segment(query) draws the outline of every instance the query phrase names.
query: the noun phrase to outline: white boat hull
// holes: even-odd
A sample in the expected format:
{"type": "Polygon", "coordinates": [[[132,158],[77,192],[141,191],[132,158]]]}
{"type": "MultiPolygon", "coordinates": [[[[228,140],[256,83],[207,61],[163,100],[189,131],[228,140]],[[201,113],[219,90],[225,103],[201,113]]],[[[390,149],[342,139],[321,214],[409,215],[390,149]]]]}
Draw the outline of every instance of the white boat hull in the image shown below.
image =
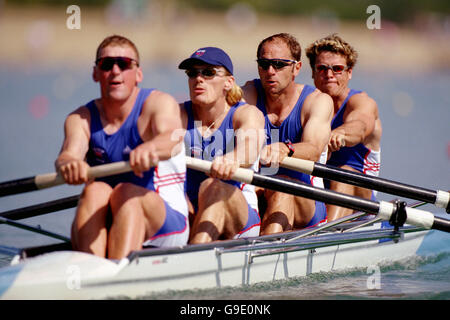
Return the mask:
{"type": "MultiPolygon", "coordinates": [[[[245,250],[241,248],[219,248],[145,256],[130,260],[126,259],[116,262],[79,252],[67,251],[54,252],[27,259],[15,265],[0,269],[0,298],[5,299],[102,299],[110,297],[121,297],[134,298],[151,293],[172,290],[200,289],[230,286],[239,286],[306,275],[318,272],[326,272],[351,268],[369,268],[384,262],[398,260],[417,255],[428,255],[450,250],[450,235],[437,231],[422,231],[402,234],[398,242],[390,240],[381,243],[377,240],[347,243],[334,245],[326,241],[339,237],[341,233],[329,234],[316,243],[307,241],[300,250],[288,252],[274,253],[272,249],[245,250]]],[[[257,245],[273,245],[272,241],[257,245]]]]}

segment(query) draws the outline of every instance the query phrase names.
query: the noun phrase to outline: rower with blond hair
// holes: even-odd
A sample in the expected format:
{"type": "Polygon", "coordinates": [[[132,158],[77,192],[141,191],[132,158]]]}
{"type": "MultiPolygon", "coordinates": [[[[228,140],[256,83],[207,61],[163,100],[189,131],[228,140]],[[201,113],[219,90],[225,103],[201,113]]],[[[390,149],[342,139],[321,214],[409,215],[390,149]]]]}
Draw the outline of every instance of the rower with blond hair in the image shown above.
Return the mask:
{"type": "MultiPolygon", "coordinates": [[[[382,128],[377,103],[365,92],[349,88],[349,82],[352,78],[353,69],[357,61],[358,54],[352,46],[336,34],[333,34],[313,42],[307,49],[306,54],[309,59],[315,86],[332,97],[334,105],[334,115],[331,134],[328,144],[328,153],[329,159],[326,164],[333,166],[374,176],[378,176],[381,162],[380,142],[382,134],[382,128]]],[[[335,181],[325,181],[326,185],[332,190],[368,199],[374,198],[375,194],[372,190],[335,181]]],[[[327,213],[329,221],[351,214],[354,210],[333,205],[327,205],[327,213]]]]}
{"type": "Polygon", "coordinates": [[[242,90],[235,82],[232,60],[222,49],[214,47],[205,47],[197,50],[188,58],[180,63],[179,68],[185,70],[188,80],[190,99],[180,105],[183,124],[187,131],[185,137],[186,150],[190,156],[212,161],[211,171],[209,175],[191,169],[187,169],[186,189],[190,207],[190,213],[193,221],[190,243],[203,243],[217,240],[258,236],[260,229],[260,219],[254,186],[230,180],[238,167],[258,169],[259,152],[262,146],[264,134],[264,119],[262,114],[255,106],[242,102],[242,90]]]}

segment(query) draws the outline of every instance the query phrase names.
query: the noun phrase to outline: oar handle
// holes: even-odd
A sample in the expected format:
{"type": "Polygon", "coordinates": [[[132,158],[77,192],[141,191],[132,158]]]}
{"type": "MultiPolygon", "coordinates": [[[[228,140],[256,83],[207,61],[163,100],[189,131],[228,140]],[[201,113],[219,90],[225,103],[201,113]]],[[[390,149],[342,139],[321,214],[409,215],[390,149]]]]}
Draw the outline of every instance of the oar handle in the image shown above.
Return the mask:
{"type": "Polygon", "coordinates": [[[34,182],[36,185],[37,189],[42,189],[55,186],[60,185],[65,183],[64,179],[58,174],[56,172],[52,173],[43,174],[35,176],[34,182]]]}
{"type": "MultiPolygon", "coordinates": [[[[128,161],[121,161],[119,162],[115,162],[102,165],[94,166],[90,167],[88,171],[88,178],[92,179],[115,175],[128,172],[132,170],[130,165],[128,161]]],[[[39,175],[36,175],[35,182],[39,189],[41,189],[55,186],[60,185],[65,183],[64,179],[60,175],[56,173],[51,173],[39,175]]]]}
{"type": "MultiPolygon", "coordinates": [[[[0,197],[10,195],[57,186],[65,183],[64,179],[58,173],[54,172],[52,173],[42,174],[31,177],[0,183],[0,197]]],[[[132,170],[128,161],[121,161],[102,165],[90,167],[88,171],[88,175],[89,179],[99,178],[107,176],[115,175],[131,171],[132,170]]]]}
{"type": "MultiPolygon", "coordinates": [[[[210,173],[212,164],[212,162],[199,159],[190,157],[186,157],[186,164],[188,168],[206,173],[210,173]]],[[[250,184],[253,181],[254,171],[248,169],[242,168],[238,168],[232,177],[232,180],[234,180],[250,184]]]]}
{"type": "Polygon", "coordinates": [[[296,158],[288,157],[286,157],[282,160],[281,165],[282,167],[295,171],[299,171],[303,173],[311,175],[314,169],[315,163],[313,161],[296,158]]]}
{"type": "Polygon", "coordinates": [[[121,161],[119,162],[115,162],[103,165],[96,166],[90,167],[89,172],[88,170],[88,175],[89,179],[98,178],[120,174],[132,171],[132,169],[128,161],[121,161]]]}

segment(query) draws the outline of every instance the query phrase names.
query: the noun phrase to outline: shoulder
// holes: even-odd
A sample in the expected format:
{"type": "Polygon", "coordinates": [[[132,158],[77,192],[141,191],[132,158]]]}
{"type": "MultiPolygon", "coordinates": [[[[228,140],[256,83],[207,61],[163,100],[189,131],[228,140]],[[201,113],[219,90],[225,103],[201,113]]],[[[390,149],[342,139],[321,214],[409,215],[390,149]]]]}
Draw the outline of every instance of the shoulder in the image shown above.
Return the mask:
{"type": "Polygon", "coordinates": [[[173,96],[165,92],[154,89],[149,95],[146,99],[144,103],[144,108],[146,111],[161,112],[179,110],[178,104],[173,96]]]}
{"type": "Polygon", "coordinates": [[[347,103],[347,105],[348,111],[357,109],[359,110],[363,110],[372,111],[377,113],[378,111],[378,107],[376,101],[372,98],[365,92],[360,92],[351,96],[347,103]]]}
{"type": "Polygon", "coordinates": [[[247,103],[237,107],[233,117],[233,121],[237,121],[241,123],[249,121],[260,122],[264,123],[264,116],[262,112],[255,106],[247,103]]]}
{"type": "Polygon", "coordinates": [[[184,128],[188,127],[187,126],[188,118],[188,114],[185,106],[185,102],[183,102],[178,104],[179,109],[182,122],[184,128]]]}
{"type": "Polygon", "coordinates": [[[73,111],[67,116],[66,121],[66,122],[73,121],[85,121],[90,122],[91,114],[87,106],[85,105],[78,107],[77,109],[73,111]]]}
{"type": "Polygon", "coordinates": [[[263,115],[261,111],[254,105],[252,104],[246,103],[242,105],[236,108],[238,109],[235,112],[235,114],[242,115],[263,115]]]}
{"type": "Polygon", "coordinates": [[[359,103],[374,103],[376,104],[375,100],[369,96],[366,92],[362,91],[358,93],[357,93],[350,97],[348,103],[354,104],[359,103]]]}
{"type": "Polygon", "coordinates": [[[149,94],[149,95],[146,100],[146,102],[160,102],[175,103],[176,106],[177,104],[177,103],[174,97],[168,93],[155,89],[149,94]]]}
{"type": "Polygon", "coordinates": [[[325,111],[333,112],[333,101],[331,97],[327,94],[319,90],[320,89],[315,88],[315,90],[311,93],[308,96],[305,100],[305,105],[307,110],[314,111],[323,110],[321,111],[327,112],[325,111]]]}
{"type": "Polygon", "coordinates": [[[64,129],[66,134],[82,131],[89,137],[90,131],[91,115],[89,109],[85,106],[81,106],[75,110],[68,115],[65,120],[64,125],[64,129]]]}
{"type": "Polygon", "coordinates": [[[243,100],[249,103],[256,104],[257,98],[257,90],[253,80],[249,80],[241,87],[243,92],[243,100]]]}

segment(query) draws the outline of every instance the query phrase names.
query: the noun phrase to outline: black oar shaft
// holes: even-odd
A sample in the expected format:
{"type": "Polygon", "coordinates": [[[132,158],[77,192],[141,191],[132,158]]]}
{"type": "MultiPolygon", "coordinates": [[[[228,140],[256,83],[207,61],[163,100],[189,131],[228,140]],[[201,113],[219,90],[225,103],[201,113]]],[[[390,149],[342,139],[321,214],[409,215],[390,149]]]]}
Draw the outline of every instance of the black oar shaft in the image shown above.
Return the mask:
{"type": "Polygon", "coordinates": [[[435,215],[432,227],[432,229],[449,232],[450,228],[450,221],[436,216],[435,215]]]}
{"type": "Polygon", "coordinates": [[[43,203],[22,208],[15,209],[8,211],[0,213],[0,217],[3,217],[12,220],[18,220],[32,217],[42,215],[48,213],[62,210],[71,208],[77,206],[78,201],[80,196],[76,195],[56,200],[43,203]]]}
{"type": "Polygon", "coordinates": [[[315,163],[312,175],[328,179],[352,184],[361,187],[395,195],[427,202],[428,203],[435,203],[436,201],[437,192],[433,190],[401,183],[377,177],[369,176],[364,174],[330,166],[327,166],[319,163],[315,163]]]}
{"type": "Polygon", "coordinates": [[[35,182],[35,177],[26,177],[28,178],[24,178],[16,180],[8,181],[0,183],[0,197],[21,193],[38,190],[38,187],[35,182]]]}
{"type": "Polygon", "coordinates": [[[350,184],[360,187],[404,197],[426,202],[431,203],[438,207],[446,209],[447,212],[450,213],[450,192],[441,190],[432,190],[402,183],[365,174],[315,162],[309,160],[287,157],[281,162],[281,167],[330,180],[338,181],[343,183],[350,184]]]}
{"type": "MultiPolygon", "coordinates": [[[[10,195],[47,188],[57,186],[65,183],[65,181],[60,175],[55,172],[42,174],[31,177],[8,181],[6,182],[0,183],[0,197],[10,195]]],[[[88,171],[88,179],[100,178],[102,177],[116,175],[132,171],[128,161],[120,161],[96,166],[90,167],[88,171]]]]}
{"type": "Polygon", "coordinates": [[[66,242],[70,242],[70,239],[62,235],[46,230],[42,229],[38,227],[31,226],[23,223],[20,223],[4,217],[0,217],[0,224],[4,223],[21,229],[30,231],[44,235],[57,239],[62,240],[66,242]]]}
{"type": "MultiPolygon", "coordinates": [[[[403,201],[395,204],[383,201],[379,202],[348,195],[312,186],[301,182],[256,174],[251,170],[238,167],[231,179],[264,188],[282,192],[315,200],[370,213],[375,214],[383,220],[392,221],[397,228],[405,223],[429,229],[434,226],[443,231],[450,232],[450,221],[444,220],[436,219],[432,213],[412,208],[406,208],[406,204],[403,201]]],[[[209,173],[211,169],[211,162],[199,159],[187,157],[186,162],[188,168],[204,172],[209,173]]]]}
{"type": "MultiPolygon", "coordinates": [[[[321,188],[311,186],[304,183],[291,181],[284,179],[254,174],[251,184],[261,187],[303,197],[310,199],[340,206],[377,215],[384,218],[382,220],[392,220],[394,216],[400,213],[401,208],[394,204],[382,201],[378,202],[344,194],[321,188]]],[[[450,221],[434,216],[432,213],[412,208],[404,208],[405,212],[405,220],[400,223],[401,226],[405,223],[423,227],[427,229],[435,229],[447,232],[450,232],[450,221]]]]}
{"type": "Polygon", "coordinates": [[[279,177],[275,178],[256,174],[253,177],[252,184],[258,186],[269,189],[283,192],[326,203],[342,206],[356,210],[376,214],[379,212],[379,203],[374,201],[361,198],[359,198],[325,189],[313,187],[309,185],[296,181],[290,181],[279,177]]]}

